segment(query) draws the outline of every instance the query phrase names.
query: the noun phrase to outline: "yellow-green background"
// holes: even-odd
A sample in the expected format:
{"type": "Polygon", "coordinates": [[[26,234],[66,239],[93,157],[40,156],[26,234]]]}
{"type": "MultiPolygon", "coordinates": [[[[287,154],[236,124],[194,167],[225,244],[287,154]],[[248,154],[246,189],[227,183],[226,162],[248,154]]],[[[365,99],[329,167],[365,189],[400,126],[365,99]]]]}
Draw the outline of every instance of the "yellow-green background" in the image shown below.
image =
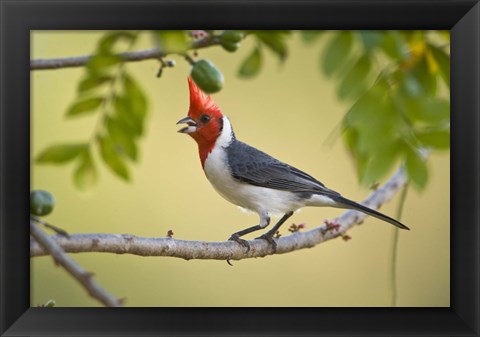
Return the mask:
{"type": "MultiPolygon", "coordinates": [[[[224,261],[183,260],[176,258],[88,253],[71,255],[87,270],[95,273],[95,279],[117,297],[126,299],[126,306],[390,306],[389,273],[393,226],[369,217],[364,224],[350,231],[351,241],[337,239],[312,248],[286,254],[233,262],[233,268],[224,261]]],[[[235,231],[257,224],[258,216],[245,214],[217,194],[204,176],[193,139],[177,132],[176,121],[185,116],[188,109],[187,63],[179,57],[173,57],[178,62],[175,68],[165,70],[161,79],[155,78],[159,63],[153,60],[127,64],[129,69],[145,89],[150,101],[146,132],[140,143],[141,156],[139,164],[131,166],[133,181],[125,184],[101,165],[99,185],[87,192],[76,191],[71,178],[73,166],[59,167],[32,165],[32,188],[51,190],[57,201],[55,210],[46,220],[73,233],[127,233],[151,237],[165,236],[170,228],[178,239],[222,241],[235,231]]],[[[224,113],[229,116],[238,138],[313,175],[330,187],[355,200],[363,200],[370,190],[359,187],[353,162],[338,136],[333,144],[325,141],[340,121],[349,105],[337,101],[334,81],[324,77],[319,70],[319,58],[325,39],[311,47],[303,45],[297,35],[289,43],[289,57],[282,66],[270,52],[259,76],[251,80],[241,80],[236,75],[239,64],[253,47],[251,41],[245,41],[238,52],[230,54],[217,47],[199,51],[199,56],[209,58],[221,69],[226,78],[224,89],[213,96],[224,113]]],[[[398,306],[450,306],[449,253],[450,202],[449,153],[443,152],[429,157],[430,181],[422,194],[411,188],[407,197],[402,221],[413,230],[400,232],[398,256],[398,306]]],[[[83,68],[31,71],[32,158],[47,146],[57,143],[86,141],[93,131],[97,116],[66,120],[65,111],[76,96],[77,83],[82,76],[83,68]]],[[[31,303],[33,307],[54,298],[58,306],[99,306],[71,276],[55,265],[49,256],[31,259],[31,303]]],[[[100,35],[96,32],[32,32],[31,58],[47,58],[91,54],[100,35]]],[[[306,223],[308,228],[322,225],[324,220],[341,214],[341,210],[325,208],[307,208],[294,215],[281,230],[285,236],[290,223],[306,223]]],[[[395,216],[398,197],[381,209],[387,214],[395,216]]],[[[146,35],[135,48],[151,48],[151,40],[146,35]]]]}

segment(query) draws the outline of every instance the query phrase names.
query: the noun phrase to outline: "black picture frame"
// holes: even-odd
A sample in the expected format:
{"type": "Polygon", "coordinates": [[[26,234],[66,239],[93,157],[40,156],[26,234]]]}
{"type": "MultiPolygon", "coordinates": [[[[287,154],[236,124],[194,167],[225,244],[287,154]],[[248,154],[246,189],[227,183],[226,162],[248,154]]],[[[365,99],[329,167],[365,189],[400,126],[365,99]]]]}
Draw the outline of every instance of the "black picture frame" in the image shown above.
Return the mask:
{"type": "Polygon", "coordinates": [[[243,336],[250,335],[423,335],[478,336],[480,299],[479,286],[479,201],[480,13],[480,3],[472,0],[449,1],[443,0],[421,1],[292,1],[120,1],[46,1],[0,0],[1,35],[0,40],[0,131],[0,188],[1,251],[0,290],[0,335],[5,336],[91,336],[108,335],[112,336],[229,335],[243,336]],[[122,308],[118,309],[96,308],[30,308],[29,246],[28,219],[30,180],[30,159],[29,30],[48,29],[182,29],[199,27],[206,29],[280,29],[451,29],[451,107],[452,111],[451,170],[451,308],[122,308]]]}

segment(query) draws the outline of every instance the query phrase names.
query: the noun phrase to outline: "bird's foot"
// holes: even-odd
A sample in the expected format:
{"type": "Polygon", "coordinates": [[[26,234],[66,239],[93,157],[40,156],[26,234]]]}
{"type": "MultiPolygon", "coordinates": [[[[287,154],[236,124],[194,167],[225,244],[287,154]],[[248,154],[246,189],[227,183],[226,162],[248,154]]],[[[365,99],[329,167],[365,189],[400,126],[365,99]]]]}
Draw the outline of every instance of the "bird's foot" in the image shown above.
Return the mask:
{"type": "Polygon", "coordinates": [[[264,234],[256,238],[257,239],[262,239],[267,241],[272,249],[273,253],[275,253],[277,249],[277,244],[275,240],[271,234],[267,233],[264,234]]]}
{"type": "Polygon", "coordinates": [[[247,251],[246,249],[247,254],[250,250],[250,246],[247,240],[241,239],[238,235],[234,234],[227,240],[234,241],[245,247],[246,247],[247,251]]]}

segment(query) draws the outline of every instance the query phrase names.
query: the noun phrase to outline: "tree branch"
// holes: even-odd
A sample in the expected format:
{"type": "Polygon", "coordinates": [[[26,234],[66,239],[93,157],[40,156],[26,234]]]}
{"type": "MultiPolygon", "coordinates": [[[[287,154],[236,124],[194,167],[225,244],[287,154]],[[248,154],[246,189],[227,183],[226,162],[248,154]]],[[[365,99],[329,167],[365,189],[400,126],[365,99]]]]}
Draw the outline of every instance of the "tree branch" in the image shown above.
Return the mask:
{"type": "MultiPolygon", "coordinates": [[[[43,70],[65,68],[85,66],[93,55],[85,55],[83,56],[79,56],[62,58],[48,59],[36,59],[30,61],[30,70],[43,70]]],[[[117,55],[125,62],[132,62],[153,59],[157,60],[168,55],[167,52],[154,48],[156,49],[150,49],[138,51],[126,52],[117,55]]],[[[220,44],[218,40],[215,36],[208,35],[207,37],[193,41],[189,49],[192,50],[200,49],[220,44]]]]}
{"type": "MultiPolygon", "coordinates": [[[[51,239],[69,253],[96,252],[103,252],[121,254],[130,254],[142,256],[165,256],[182,258],[187,260],[194,259],[237,260],[260,257],[272,254],[270,247],[265,240],[253,240],[249,242],[251,249],[247,253],[244,247],[235,242],[230,241],[222,242],[213,242],[178,240],[169,237],[155,238],[140,237],[128,234],[72,234],[69,239],[59,235],[52,236],[51,239]]],[[[362,223],[366,215],[357,211],[349,210],[331,222],[336,226],[327,224],[305,232],[298,232],[278,239],[276,254],[281,254],[305,248],[309,248],[342,235],[353,226],[362,223]]],[[[407,180],[404,170],[400,168],[382,187],[374,191],[362,204],[377,209],[384,203],[390,200],[405,184],[407,180]]],[[[49,254],[36,241],[30,240],[30,253],[31,257],[41,256],[49,254]]]]}
{"type": "Polygon", "coordinates": [[[93,279],[93,274],[86,271],[62,250],[55,238],[48,235],[44,232],[31,220],[30,223],[30,234],[35,239],[35,243],[40,250],[45,254],[48,252],[53,258],[55,262],[64,268],[87,290],[90,295],[98,300],[107,307],[121,307],[121,301],[110,294],[97,283],[93,279]]]}

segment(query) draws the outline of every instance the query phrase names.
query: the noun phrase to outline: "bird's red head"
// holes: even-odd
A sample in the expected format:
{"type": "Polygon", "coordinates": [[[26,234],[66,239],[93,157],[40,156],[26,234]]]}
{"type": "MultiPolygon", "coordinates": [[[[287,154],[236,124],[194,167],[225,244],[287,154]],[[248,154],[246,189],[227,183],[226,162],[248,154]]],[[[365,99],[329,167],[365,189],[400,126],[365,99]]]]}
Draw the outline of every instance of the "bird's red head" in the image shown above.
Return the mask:
{"type": "MultiPolygon", "coordinates": [[[[188,82],[190,93],[190,105],[187,117],[184,118],[177,122],[177,124],[186,124],[189,125],[179,130],[179,132],[188,134],[197,141],[201,157],[206,157],[215,144],[216,139],[220,136],[223,125],[222,114],[219,108],[210,96],[205,94],[194,82],[189,76],[188,82]]],[[[205,158],[201,158],[203,163],[205,158]]]]}

